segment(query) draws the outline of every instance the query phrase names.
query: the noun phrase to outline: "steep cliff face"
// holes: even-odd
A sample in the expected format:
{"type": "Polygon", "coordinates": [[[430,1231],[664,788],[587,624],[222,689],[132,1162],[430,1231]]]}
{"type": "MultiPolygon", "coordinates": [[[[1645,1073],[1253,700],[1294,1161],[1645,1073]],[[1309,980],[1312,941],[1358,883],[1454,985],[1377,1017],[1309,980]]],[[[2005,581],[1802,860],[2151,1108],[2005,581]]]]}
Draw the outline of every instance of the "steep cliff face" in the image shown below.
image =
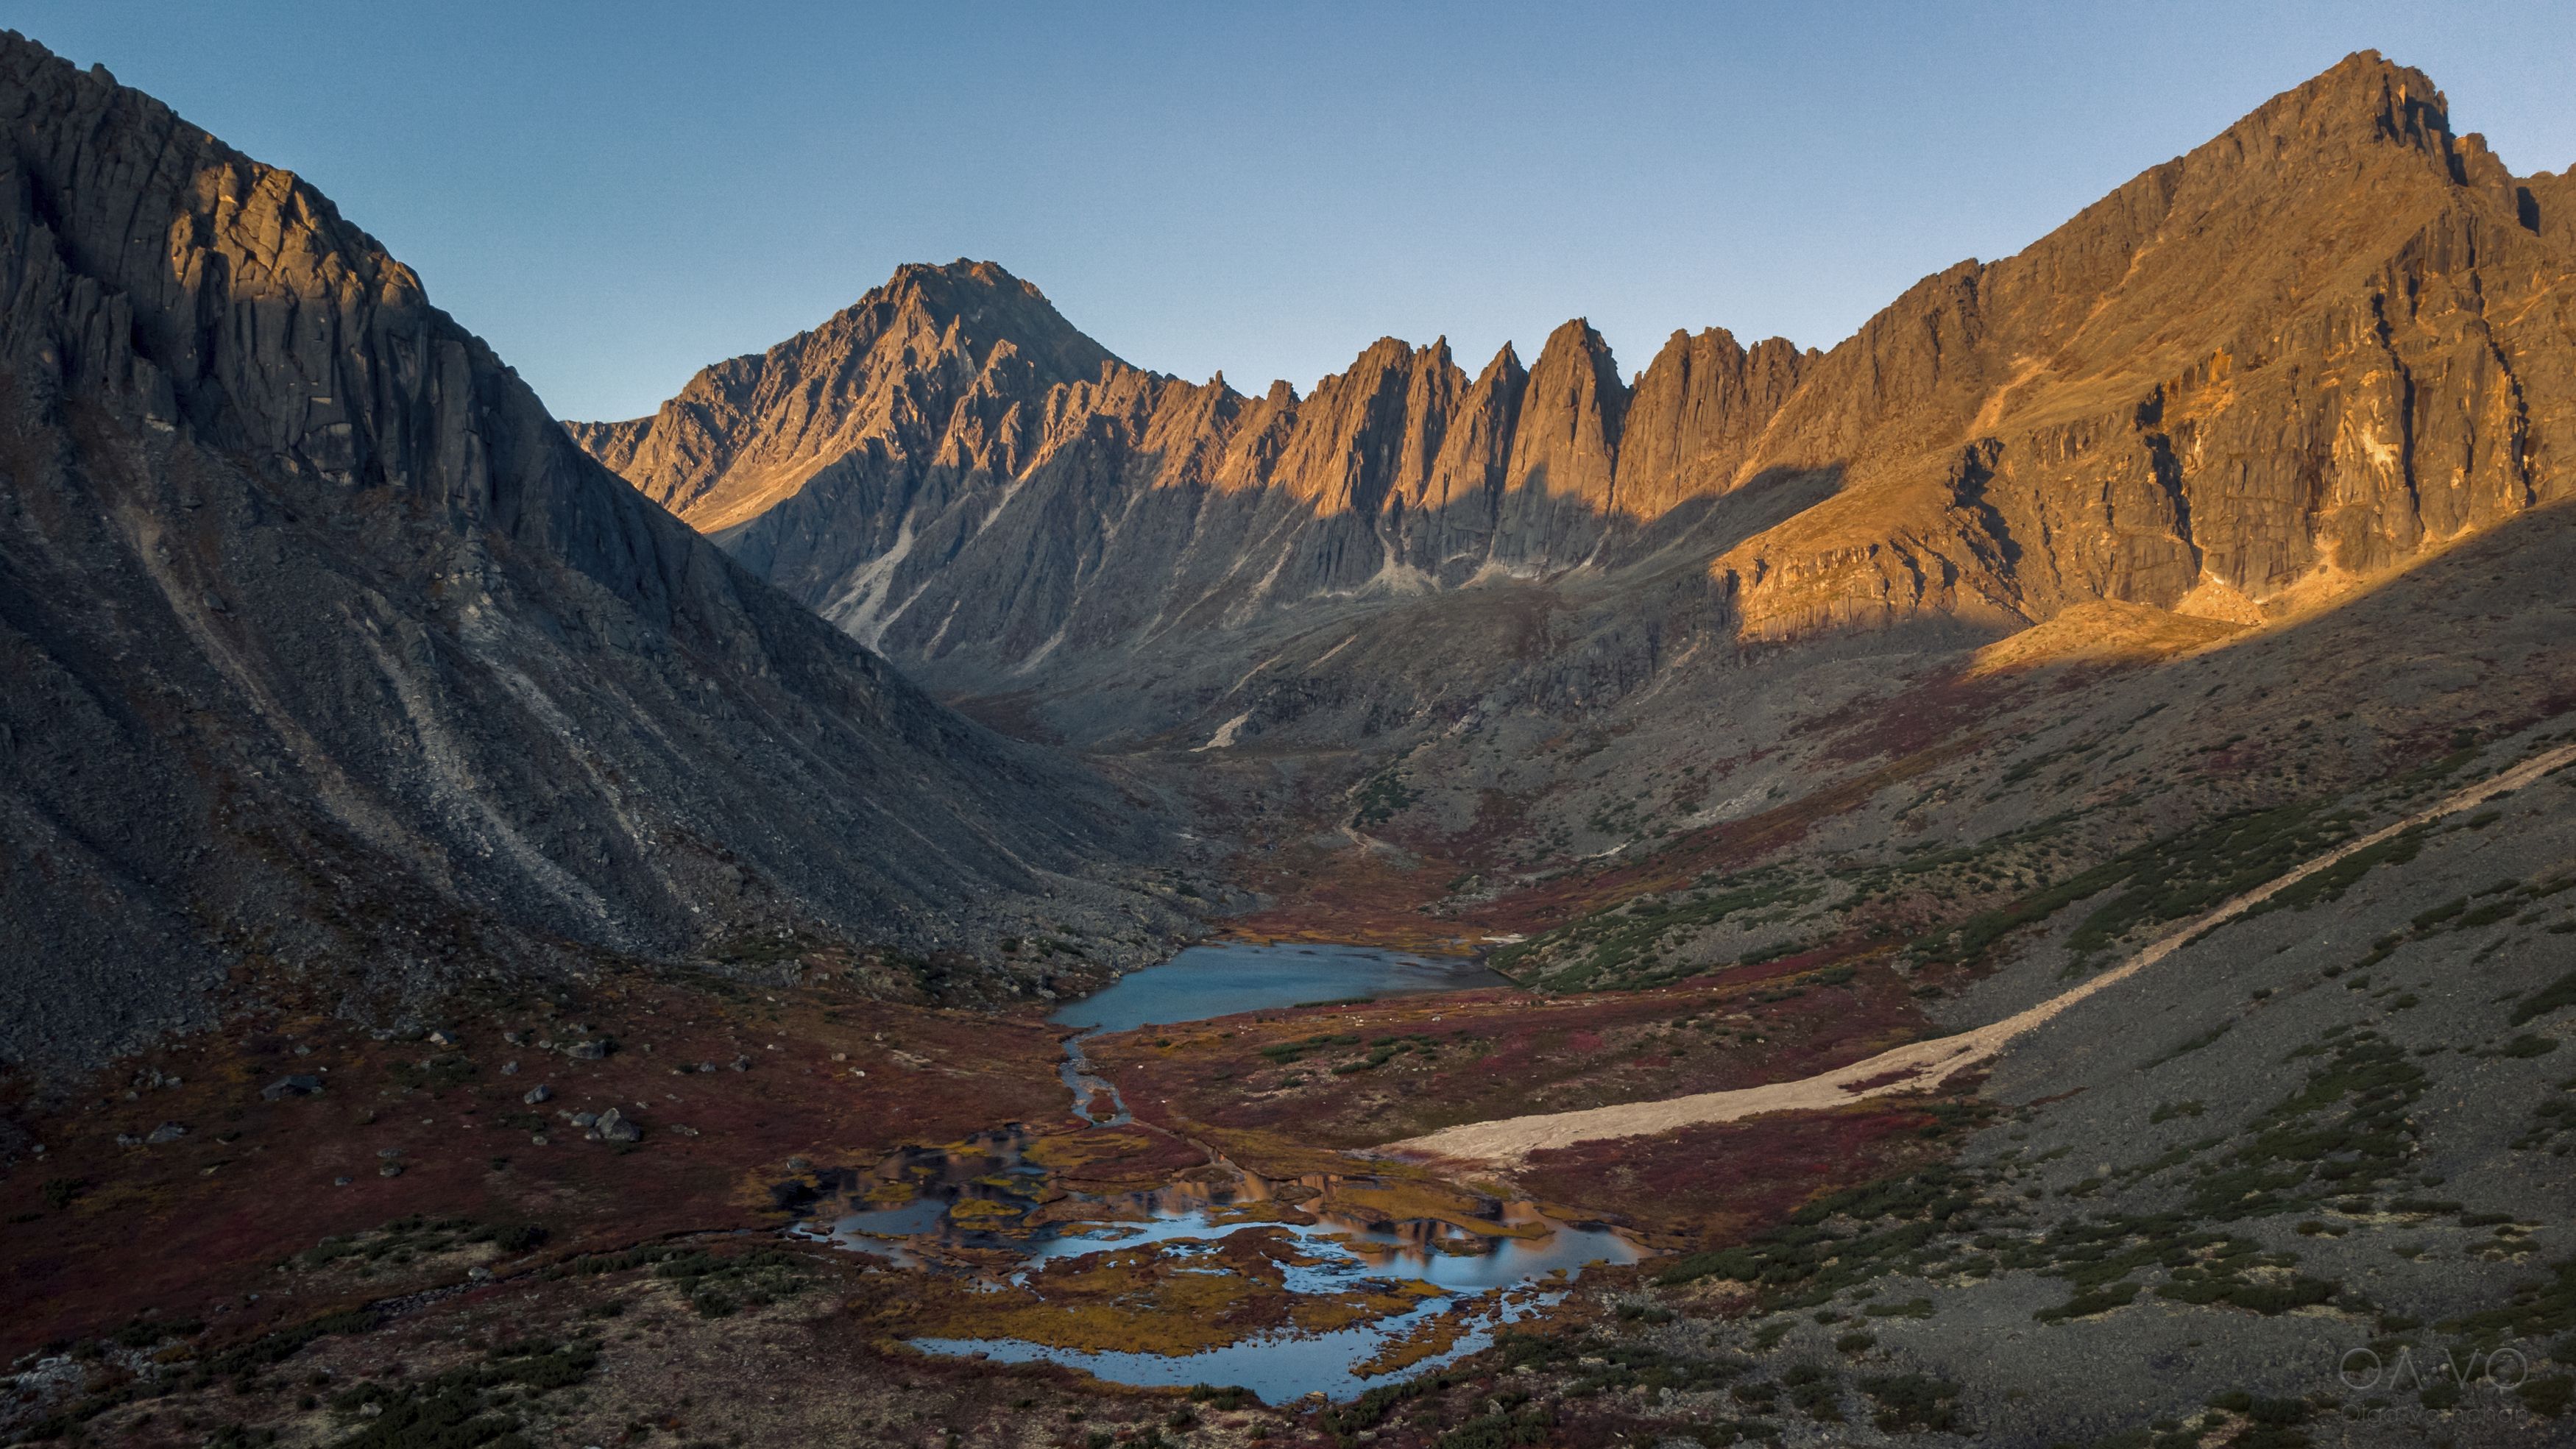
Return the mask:
{"type": "Polygon", "coordinates": [[[98,69],[83,74],[16,36],[0,37],[0,675],[0,1058],[86,1055],[212,1011],[221,984],[302,978],[322,999],[438,989],[467,974],[582,962],[600,951],[680,958],[791,930],[854,944],[975,953],[1029,921],[1112,930],[1140,949],[1155,908],[1087,877],[1156,844],[1153,822],[1096,779],[961,720],[582,455],[512,372],[427,300],[416,277],[292,175],[254,163],[98,69]]]}
{"type": "Polygon", "coordinates": [[[1508,348],[1471,381],[1447,351],[1384,339],[1302,399],[1281,383],[1260,398],[1144,373],[1088,347],[1032,290],[986,263],[906,271],[847,315],[919,316],[876,331],[862,360],[829,328],[759,358],[766,411],[709,402],[743,393],[744,360],[711,370],[648,423],[580,430],[585,446],[766,575],[947,688],[989,693],[1069,683],[1081,657],[1256,660],[1271,624],[1326,623],[1352,599],[1387,607],[1463,586],[1538,588],[1550,607],[1630,581],[1681,631],[1763,642],[1931,619],[1989,632],[2018,628],[2102,599],[2250,623],[2337,598],[2398,566],[2576,488],[2575,183],[2550,174],[2515,180],[2475,136],[2454,136],[2441,96],[2422,75],[2364,53],[2270,102],[2205,146],[2140,176],[2017,256],[1927,277],[1830,353],[1677,331],[1632,386],[1585,323],[1558,328],[1526,372],[1508,348]],[[936,347],[1005,316],[1051,364],[1000,370],[936,347]],[[1781,519],[1745,496],[1783,486],[1810,504],[1781,519]],[[1678,596],[1668,570],[1683,557],[1701,581],[1678,596]],[[873,402],[899,376],[910,410],[873,402]]]}
{"type": "Polygon", "coordinates": [[[2082,599],[2109,598],[2248,620],[2336,597],[2371,576],[2576,488],[2567,450],[2576,446],[2576,284],[2553,177],[2516,182],[2476,136],[2454,136],[2441,94],[2420,74],[2362,54],[2272,101],[2195,152],[2144,174],[2019,255],[1988,266],[1968,264],[1925,282],[1818,364],[1773,424],[1766,459],[1843,459],[1849,486],[1833,506],[1742,544],[1715,566],[1735,583],[1745,632],[1775,636],[1946,609],[2038,620],[2082,599]]]}
{"type": "Polygon", "coordinates": [[[1812,357],[1777,337],[1746,350],[1725,330],[1711,328],[1694,335],[1675,331],[1641,377],[1628,406],[1617,456],[1620,510],[1637,518],[1658,518],[1686,501],[1729,491],[1746,476],[1748,461],[1800,381],[1812,357]]]}

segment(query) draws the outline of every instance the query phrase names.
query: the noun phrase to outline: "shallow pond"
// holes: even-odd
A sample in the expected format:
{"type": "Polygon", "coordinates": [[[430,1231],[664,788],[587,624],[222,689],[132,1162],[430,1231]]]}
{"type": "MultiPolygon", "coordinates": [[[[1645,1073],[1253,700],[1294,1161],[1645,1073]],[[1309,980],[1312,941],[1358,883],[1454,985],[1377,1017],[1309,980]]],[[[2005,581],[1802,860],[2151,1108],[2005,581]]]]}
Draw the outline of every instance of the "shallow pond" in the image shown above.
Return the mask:
{"type": "Polygon", "coordinates": [[[1094,1194],[1067,1190],[1024,1154],[1040,1138],[996,1132],[944,1149],[910,1149],[847,1181],[794,1235],[874,1256],[905,1270],[961,1275],[986,1292],[1047,1287],[1051,1265],[1079,1272],[1112,1253],[1131,1266],[1140,1285],[1166,1273],[1220,1275],[1235,1270],[1218,1257],[1228,1238],[1263,1234],[1277,1244],[1278,1279],[1266,1289],[1283,1302],[1403,1295],[1401,1306],[1325,1332],[1267,1329],[1221,1345],[1184,1353],[1090,1349],[1006,1337],[927,1334],[909,1340],[920,1351],[1008,1362],[1049,1361],[1129,1384],[1240,1386],[1275,1404],[1316,1392],[1346,1400],[1375,1384],[1434,1369],[1491,1343],[1494,1330],[1550,1303],[1588,1266],[1636,1262],[1641,1250],[1612,1229],[1552,1220],[1526,1203],[1488,1200],[1474,1228],[1435,1218],[1395,1219],[1339,1201],[1342,1191],[1376,1189],[1380,1180],[1362,1171],[1271,1182],[1217,1160],[1162,1189],[1094,1194]],[[1438,1339],[1394,1364],[1382,1357],[1426,1333],[1438,1339]]]}
{"type": "MultiPolygon", "coordinates": [[[[1552,1220],[1531,1207],[1441,1186],[1427,1193],[1370,1172],[1370,1164],[1288,1180],[1263,1179],[1213,1155],[1157,1188],[1087,1192],[1047,1165],[1072,1137],[1006,1128],[941,1149],[910,1148],[868,1168],[832,1173],[795,1233],[969,1286],[973,1302],[1037,1315],[1019,1338],[977,1327],[975,1311],[953,1312],[908,1341],[921,1351],[1009,1362],[1049,1361],[1128,1384],[1240,1386],[1275,1404],[1318,1392],[1336,1400],[1443,1365],[1489,1344],[1496,1329],[1554,1301],[1587,1266],[1636,1262],[1642,1251],[1610,1228],[1552,1220]],[[1048,1314],[1081,1315],[1079,1293],[1150,1291],[1176,1278],[1219,1279],[1267,1316],[1216,1344],[1178,1353],[1043,1341],[1048,1314]]],[[[1069,1039],[1065,1076],[1084,1119],[1112,1134],[1131,1120],[1109,1084],[1089,1074],[1079,1043],[1093,1034],[1278,1007],[1509,984],[1471,961],[1353,947],[1229,944],[1195,947],[1054,1013],[1058,1024],[1087,1028],[1069,1039]]],[[[1136,1309],[1139,1342],[1154,1337],[1153,1308],[1136,1309]]]]}

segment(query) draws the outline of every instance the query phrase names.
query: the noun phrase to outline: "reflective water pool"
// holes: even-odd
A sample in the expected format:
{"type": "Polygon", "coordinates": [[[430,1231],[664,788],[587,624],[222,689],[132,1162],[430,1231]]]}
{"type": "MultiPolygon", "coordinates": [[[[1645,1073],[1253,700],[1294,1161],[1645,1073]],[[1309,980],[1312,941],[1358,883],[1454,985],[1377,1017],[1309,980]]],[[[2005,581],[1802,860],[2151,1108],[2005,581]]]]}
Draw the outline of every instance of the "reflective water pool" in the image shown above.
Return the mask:
{"type": "Polygon", "coordinates": [[[1216,1155],[1145,1189],[1087,1191],[1045,1164],[1084,1160],[1063,1145],[1124,1138],[1170,1142],[1132,1122],[1111,1085],[1090,1073],[1079,1044],[1101,1032],[1320,1002],[1509,985],[1472,961],[1351,947],[1227,943],[1194,948],[1055,1012],[1058,1024],[1088,1028],[1069,1039],[1064,1076],[1090,1132],[995,1130],[946,1147],[905,1149],[867,1168],[818,1174],[810,1218],[794,1235],[871,1255],[902,1271],[941,1275],[972,1303],[1004,1304],[1026,1337],[973,1336],[984,1310],[944,1316],[907,1341],[924,1352],[1010,1362],[1049,1361],[1126,1384],[1240,1386],[1275,1404],[1318,1392],[1339,1400],[1487,1347],[1498,1328],[1556,1301],[1586,1267],[1636,1262],[1642,1250],[1609,1227],[1552,1220],[1529,1203],[1500,1200],[1354,1156],[1349,1167],[1288,1179],[1263,1179],[1216,1155]],[[1150,1306],[1134,1308],[1135,1335],[1055,1337],[1054,1327],[1088,1311],[1096,1328],[1102,1281],[1141,1304],[1174,1279],[1227,1281],[1232,1302],[1267,1314],[1213,1346],[1157,1352],[1123,1345],[1154,1342],[1150,1306]]]}
{"type": "Polygon", "coordinates": [[[1058,1023],[1110,1031],[1191,1022],[1240,1012],[1348,999],[1507,986],[1509,981],[1473,960],[1349,946],[1218,942],[1188,947],[1167,962],[1126,975],[1101,992],[1060,1006],[1049,1018],[1058,1023]]]}
{"type": "Polygon", "coordinates": [[[997,1132],[946,1149],[903,1152],[839,1186],[841,1204],[793,1230],[796,1236],[864,1253],[906,1270],[971,1275],[995,1290],[1041,1283],[1049,1266],[1118,1252],[1142,1272],[1229,1272],[1217,1252],[1230,1237],[1254,1232],[1285,1239],[1278,1293],[1313,1298],[1398,1292],[1417,1296],[1419,1305],[1325,1332],[1272,1331],[1193,1353],[1087,1350],[1012,1338],[927,1335],[908,1340],[922,1351],[1011,1362],[1051,1361],[1124,1384],[1240,1386],[1275,1404],[1316,1392],[1341,1400],[1404,1374],[1428,1371],[1490,1344],[1494,1330],[1550,1303],[1588,1266],[1636,1262],[1641,1250],[1611,1228],[1552,1220],[1527,1203],[1487,1200],[1463,1223],[1436,1218],[1393,1219],[1339,1200],[1344,1190],[1377,1188],[1381,1180],[1362,1171],[1272,1182],[1219,1161],[1191,1172],[1192,1181],[1126,1194],[1068,1192],[1022,1155],[1036,1137],[997,1132]],[[1443,1335],[1434,1350],[1408,1356],[1398,1369],[1379,1363],[1391,1349],[1431,1330],[1443,1335]],[[909,1201],[883,1201],[908,1190],[909,1201]]]}
{"type": "Polygon", "coordinates": [[[1061,1005],[1048,1020],[1088,1029],[1068,1040],[1060,1075],[1074,1098],[1076,1115],[1101,1126],[1120,1126],[1132,1119],[1113,1085],[1090,1071],[1081,1043],[1090,1036],[1148,1025],[1173,1025],[1244,1012],[1346,1000],[1508,986],[1508,980],[1470,959],[1351,946],[1216,942],[1186,948],[1167,962],[1131,973],[1097,994],[1061,1005]]]}

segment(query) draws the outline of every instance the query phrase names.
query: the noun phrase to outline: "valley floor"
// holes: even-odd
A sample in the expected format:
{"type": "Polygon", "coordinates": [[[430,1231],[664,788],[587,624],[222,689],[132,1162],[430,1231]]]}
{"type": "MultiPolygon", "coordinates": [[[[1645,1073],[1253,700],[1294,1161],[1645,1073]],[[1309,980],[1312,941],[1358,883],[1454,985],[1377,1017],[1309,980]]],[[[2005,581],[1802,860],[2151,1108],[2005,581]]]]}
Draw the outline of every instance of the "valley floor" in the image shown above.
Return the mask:
{"type": "MultiPolygon", "coordinates": [[[[2296,862],[2069,989],[2071,922],[2039,918],[2021,949],[1928,1000],[1970,1024],[1899,1050],[1975,1071],[1900,1092],[1869,1001],[1874,963],[1778,962],[1643,989],[1526,998],[1497,990],[1265,1012],[1097,1039],[1093,1059],[1139,1104],[1137,1125],[1065,1123],[1058,1032],[962,1012],[849,998],[824,979],[771,985],[611,979],[556,995],[464,1002],[439,1036],[383,1037],[318,1017],[282,1017],[133,1064],[132,1086],[15,1120],[42,1135],[6,1177],[19,1344],[6,1428],[91,1443],[2562,1443],[2576,1353],[2576,1218],[2561,1044],[2576,980],[2555,943],[2576,926],[2576,744],[2500,740],[2494,771],[2296,862]],[[1834,1087],[1777,1111],[1658,1124],[1654,1135],[1516,1137],[1438,1175],[1389,1181],[1431,1210],[1496,1173],[1557,1212],[1625,1220],[1660,1256],[1596,1273],[1557,1311],[1507,1333],[1495,1349],[1338,1406],[1126,1389],[1045,1368],[923,1358],[899,1338],[934,1325],[967,1330],[979,1308],[929,1303],[914,1276],[781,1237],[777,1231],[835,1179],[906,1144],[953,1142],[1001,1122],[1055,1123],[1087,1181],[1170,1182],[1211,1149],[1292,1177],[1366,1166],[1348,1153],[1390,1122],[1475,1118],[1469,1082],[1627,1096],[1608,1111],[1670,1111],[1658,1083],[1753,1073],[1834,1087]],[[618,1106],[643,1128],[638,1141],[595,1140],[570,1114],[618,1106]]],[[[1080,1308],[1095,1329],[1151,1341],[1147,1278],[1080,1308]]]]}
{"type": "MultiPolygon", "coordinates": [[[[2562,1044],[2576,1025],[2576,833],[2559,600],[2512,606],[2439,578],[2375,602],[2435,634],[2443,607],[2476,617],[2489,653],[2474,671],[2425,662],[2334,709],[2252,681],[2327,668],[2386,621],[2341,619],[2165,661],[1972,675],[1946,654],[1907,674],[1868,660],[1804,672],[1810,702],[1741,756],[1654,717],[1524,739],[1555,786],[1516,795],[1458,771],[1502,755],[1470,735],[1388,767],[1251,757],[1206,763],[1207,817],[1248,841],[1230,885],[1179,870],[1156,886],[1175,900],[1265,890],[1245,933],[1481,947],[1514,987],[1277,1009],[1092,1038],[1085,1052],[1136,1112],[1116,1129],[1074,1120],[1041,998],[970,1008],[892,1002],[851,956],[803,944],[689,973],[614,961],[551,985],[479,986],[389,1029],[285,982],[249,983],[224,1027],[176,1038],[74,1089],[13,1078],[0,1143],[8,1300],[0,1436],[153,1445],[707,1444],[1386,1445],[1967,1442],[2028,1447],[2565,1443],[2576,1367],[2576,1110],[2562,1044]],[[1100,1384],[1058,1369],[924,1356],[906,1336],[1020,1334],[1150,1350],[1278,1326],[1272,1258],[1228,1259],[1230,1316],[1202,1314],[1211,1280],[1111,1259],[1008,1295],[961,1295],[786,1231],[882,1163],[1019,1124],[1065,1188],[1162,1191],[1222,1161],[1272,1180],[1346,1180],[1332,1206],[1414,1223],[1482,1221],[1489,1202],[1525,1198],[1559,1222],[1614,1221],[1653,1256],[1585,1274],[1562,1301],[1463,1361],[1325,1405],[1100,1384]],[[1389,1142],[1443,1150],[1429,1165],[1370,1156],[1389,1142]]],[[[1068,936],[1013,942],[1069,982],[1106,976],[1068,936]]]]}

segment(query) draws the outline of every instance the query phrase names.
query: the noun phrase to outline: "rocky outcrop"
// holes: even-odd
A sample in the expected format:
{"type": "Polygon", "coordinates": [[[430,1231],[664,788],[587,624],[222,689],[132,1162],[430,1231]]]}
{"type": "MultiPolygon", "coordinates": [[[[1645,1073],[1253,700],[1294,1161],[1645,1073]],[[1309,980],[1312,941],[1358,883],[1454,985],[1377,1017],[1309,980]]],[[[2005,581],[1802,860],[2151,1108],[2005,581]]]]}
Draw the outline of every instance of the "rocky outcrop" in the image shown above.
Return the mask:
{"type": "MultiPolygon", "coordinates": [[[[966,960],[1035,923],[1113,932],[1137,953],[1164,917],[1094,877],[1160,843],[1153,817],[1084,772],[961,720],[583,455],[512,372],[426,299],[418,279],[296,177],[242,157],[152,99],[0,36],[0,676],[0,1059],[88,1056],[214,1011],[223,988],[385,1004],[474,975],[584,966],[611,953],[654,960],[771,952],[780,936],[966,960]]],[[[635,439],[632,458],[696,456],[718,435],[679,428],[635,439]]],[[[1059,365],[1021,343],[976,354],[977,375],[1059,365]]],[[[900,425],[917,383],[897,377],[883,387],[887,425],[900,425]]],[[[704,404],[770,395],[747,367],[704,404]]],[[[721,476],[689,496],[721,503],[721,476]]],[[[995,414],[992,447],[1018,426],[995,414]]]]}
{"type": "Polygon", "coordinates": [[[911,319],[874,330],[827,328],[757,359],[761,389],[739,382],[754,359],[714,368],[647,423],[580,430],[586,447],[775,581],[949,689],[1009,691],[1073,679],[1076,659],[1223,655],[1249,668],[1263,621],[1322,620],[1337,600],[1405,601],[1470,586],[1599,589],[1632,578],[1678,626],[1758,642],[1933,619],[1992,634],[2099,599],[2248,622],[2339,598],[2396,567],[2574,488],[2576,183],[2548,173],[2517,181],[2476,137],[2453,134],[2441,96],[2422,75],[2364,53],[2268,103],[2204,147],[2145,173],[2013,258],[1959,264],[1918,284],[1829,353],[1676,332],[1632,386],[1585,323],[1560,327],[1525,373],[1509,348],[1471,382],[1446,349],[1382,339],[1302,399],[1281,383],[1259,398],[1140,372],[1083,344],[1034,291],[987,263],[907,270],[852,312],[911,319]],[[1023,336],[1048,366],[987,367],[998,341],[942,352],[948,338],[1023,336]],[[1818,501],[1781,519],[1746,498],[1776,485],[1818,501]],[[1665,573],[1682,557],[1703,575],[1699,592],[1676,594],[1665,573]]]}
{"type": "Polygon", "coordinates": [[[1565,323],[1549,337],[1529,375],[1505,478],[1506,490],[1533,490],[1572,500],[1594,514],[1607,514],[1617,505],[1615,468],[1628,397],[1606,342],[1582,320],[1565,323]]]}
{"type": "Polygon", "coordinates": [[[1727,331],[1712,328],[1693,335],[1676,330],[1644,372],[1630,400],[1617,455],[1619,486],[1616,504],[1623,513],[1642,520],[1661,517],[1687,501],[1726,492],[1743,479],[1772,422],[1794,392],[1812,356],[1775,337],[1746,350],[1727,331]]]}

